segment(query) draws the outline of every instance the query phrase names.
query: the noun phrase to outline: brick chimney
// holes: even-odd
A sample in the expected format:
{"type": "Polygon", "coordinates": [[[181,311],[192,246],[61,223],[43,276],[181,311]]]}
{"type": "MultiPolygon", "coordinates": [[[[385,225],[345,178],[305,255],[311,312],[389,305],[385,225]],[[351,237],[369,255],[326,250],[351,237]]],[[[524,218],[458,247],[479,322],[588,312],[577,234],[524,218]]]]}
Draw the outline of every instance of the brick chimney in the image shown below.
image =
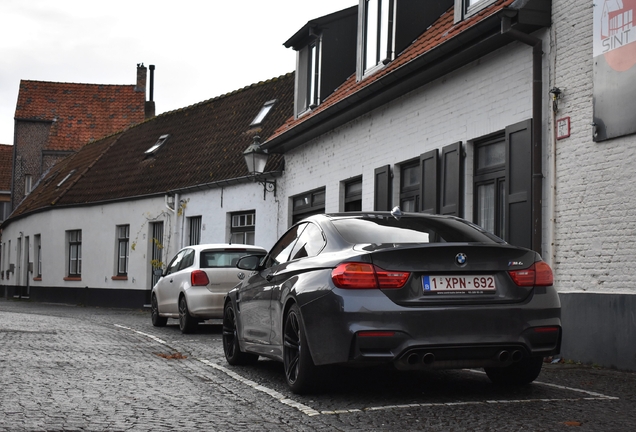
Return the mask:
{"type": "Polygon", "coordinates": [[[137,79],[135,89],[136,92],[146,92],[147,69],[142,63],[139,64],[137,64],[137,79]]]}

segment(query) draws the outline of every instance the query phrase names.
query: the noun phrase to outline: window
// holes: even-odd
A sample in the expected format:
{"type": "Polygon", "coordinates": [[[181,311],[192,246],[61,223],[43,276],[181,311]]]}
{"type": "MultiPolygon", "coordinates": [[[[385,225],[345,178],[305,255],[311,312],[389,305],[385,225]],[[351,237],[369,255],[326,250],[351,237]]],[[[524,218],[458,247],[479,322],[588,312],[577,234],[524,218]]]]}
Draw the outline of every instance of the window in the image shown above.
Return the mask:
{"type": "Polygon", "coordinates": [[[165,143],[169,136],[169,134],[163,134],[165,135],[161,135],[156,143],[144,152],[147,155],[151,155],[156,153],[161,146],[165,143]]]}
{"type": "Polygon", "coordinates": [[[255,214],[254,210],[249,212],[236,213],[231,215],[231,223],[230,244],[240,244],[255,245],[255,214]]]}
{"type": "Polygon", "coordinates": [[[308,223],[292,249],[290,256],[290,260],[298,259],[308,257],[317,256],[326,244],[321,230],[315,224],[308,223]]]}
{"type": "Polygon", "coordinates": [[[400,180],[400,207],[402,211],[411,212],[415,212],[419,211],[420,193],[420,176],[419,161],[416,160],[402,165],[400,171],[401,175],[400,180]]]}
{"type": "Polygon", "coordinates": [[[263,122],[263,121],[267,115],[271,110],[276,102],[276,100],[272,100],[265,103],[259,112],[250,125],[251,126],[257,125],[263,122]]]}
{"type": "Polygon", "coordinates": [[[458,22],[462,20],[475,14],[481,10],[494,3],[496,0],[455,0],[455,22],[458,22]]]}
{"type": "Polygon", "coordinates": [[[293,197],[292,198],[293,216],[292,223],[295,223],[309,216],[316,214],[324,213],[325,209],[325,188],[317,190],[293,197]]]}
{"type": "Polygon", "coordinates": [[[29,194],[32,190],[32,175],[28,174],[26,174],[25,177],[25,196],[29,194]]]}
{"type": "Polygon", "coordinates": [[[475,144],[474,175],[475,205],[475,222],[487,231],[505,239],[505,180],[506,176],[505,167],[505,138],[503,134],[475,144]]]}
{"type": "Polygon", "coordinates": [[[81,277],[81,262],[82,234],[82,230],[73,230],[71,231],[67,231],[68,247],[68,277],[81,277]]]}
{"type": "Polygon", "coordinates": [[[117,276],[126,276],[128,272],[129,252],[129,225],[122,225],[117,227],[117,276]]]}
{"type": "Polygon", "coordinates": [[[297,88],[295,106],[295,111],[297,116],[310,109],[314,108],[320,103],[321,65],[321,50],[322,46],[321,41],[321,36],[315,36],[315,38],[306,46],[298,51],[297,60],[297,77],[296,75],[297,88]]]}
{"type": "Polygon", "coordinates": [[[60,187],[62,185],[74,174],[76,170],[74,169],[73,169],[58,183],[56,187],[60,187]]]}
{"type": "Polygon", "coordinates": [[[4,221],[5,220],[9,217],[11,210],[11,206],[10,202],[6,202],[2,201],[4,202],[0,202],[0,222],[4,221]]]}
{"type": "Polygon", "coordinates": [[[394,59],[394,44],[395,30],[394,19],[396,3],[395,0],[364,0],[361,10],[362,34],[362,40],[360,60],[360,68],[362,76],[377,69],[377,67],[385,64],[394,59]]]}
{"type": "Polygon", "coordinates": [[[39,234],[34,236],[34,248],[36,255],[36,262],[35,277],[41,279],[42,275],[42,264],[41,241],[41,234],[40,236],[39,234]]]}
{"type": "Polygon", "coordinates": [[[362,211],[362,178],[359,178],[345,182],[344,185],[344,212],[355,211],[362,211]]]}
{"type": "Polygon", "coordinates": [[[201,240],[202,222],[202,216],[197,216],[188,218],[189,224],[189,245],[196,245],[200,244],[201,240]]]}
{"type": "Polygon", "coordinates": [[[243,250],[226,250],[222,251],[218,250],[207,250],[200,253],[200,268],[236,268],[236,264],[241,257],[254,254],[263,255],[260,253],[243,250]]]}
{"type": "Polygon", "coordinates": [[[163,222],[154,222],[150,224],[150,246],[151,250],[150,257],[151,259],[150,264],[152,287],[156,284],[161,276],[161,269],[164,267],[162,249],[163,251],[163,222]]]}
{"type": "Polygon", "coordinates": [[[287,262],[289,261],[291,252],[298,238],[302,233],[307,224],[300,224],[294,226],[282,236],[269,253],[265,266],[269,267],[287,262]]]}

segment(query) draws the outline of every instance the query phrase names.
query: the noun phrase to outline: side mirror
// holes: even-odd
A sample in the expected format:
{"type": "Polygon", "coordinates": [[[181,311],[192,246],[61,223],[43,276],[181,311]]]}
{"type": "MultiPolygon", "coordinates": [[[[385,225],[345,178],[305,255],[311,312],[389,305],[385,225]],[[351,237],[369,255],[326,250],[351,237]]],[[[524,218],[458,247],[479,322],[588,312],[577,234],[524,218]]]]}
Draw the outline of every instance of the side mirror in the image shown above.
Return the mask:
{"type": "Polygon", "coordinates": [[[153,273],[155,276],[161,276],[159,277],[163,276],[163,270],[161,269],[155,269],[154,268],[153,273]]]}
{"type": "Polygon", "coordinates": [[[260,262],[263,256],[257,255],[248,255],[239,259],[236,266],[240,269],[245,270],[252,271],[256,271],[259,267],[260,262]]]}

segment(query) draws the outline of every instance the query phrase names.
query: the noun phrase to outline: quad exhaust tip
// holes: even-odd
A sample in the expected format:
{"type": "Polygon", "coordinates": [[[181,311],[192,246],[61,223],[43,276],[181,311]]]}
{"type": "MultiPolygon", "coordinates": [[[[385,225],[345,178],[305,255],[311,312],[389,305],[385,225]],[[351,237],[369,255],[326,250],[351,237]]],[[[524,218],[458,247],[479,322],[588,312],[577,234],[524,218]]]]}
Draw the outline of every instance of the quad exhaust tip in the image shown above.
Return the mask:
{"type": "Polygon", "coordinates": [[[508,350],[503,350],[499,352],[497,357],[500,362],[504,363],[510,361],[515,362],[519,362],[523,357],[523,353],[519,350],[514,350],[511,354],[508,350]]]}

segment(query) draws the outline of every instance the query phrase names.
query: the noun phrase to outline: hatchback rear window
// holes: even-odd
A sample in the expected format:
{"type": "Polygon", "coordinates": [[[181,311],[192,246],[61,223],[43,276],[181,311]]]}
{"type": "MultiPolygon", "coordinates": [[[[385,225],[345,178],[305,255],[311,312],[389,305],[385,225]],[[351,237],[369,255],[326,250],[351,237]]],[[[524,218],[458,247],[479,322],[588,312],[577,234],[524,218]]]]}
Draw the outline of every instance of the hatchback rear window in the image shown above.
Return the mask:
{"type": "Polygon", "coordinates": [[[264,255],[264,253],[257,253],[253,251],[202,251],[200,263],[201,268],[232,268],[236,267],[236,264],[241,257],[248,255],[264,255]]]}
{"type": "Polygon", "coordinates": [[[427,217],[406,217],[399,218],[371,215],[371,216],[336,219],[332,221],[337,230],[346,241],[353,244],[421,243],[460,242],[505,243],[501,239],[483,230],[477,226],[458,219],[427,217]]]}

